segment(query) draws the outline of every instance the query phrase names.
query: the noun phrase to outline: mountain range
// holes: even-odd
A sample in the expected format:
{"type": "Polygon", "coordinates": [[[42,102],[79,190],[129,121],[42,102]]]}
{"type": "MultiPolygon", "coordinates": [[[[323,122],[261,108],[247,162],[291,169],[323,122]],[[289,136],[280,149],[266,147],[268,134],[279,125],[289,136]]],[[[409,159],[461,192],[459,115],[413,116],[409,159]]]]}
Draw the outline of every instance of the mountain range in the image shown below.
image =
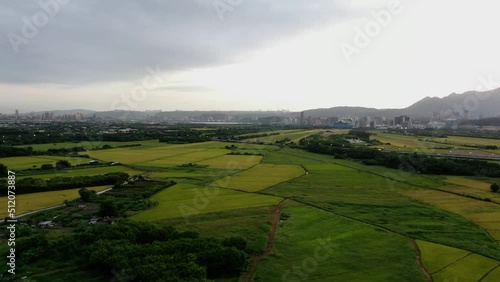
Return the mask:
{"type": "MultiPolygon", "coordinates": [[[[397,116],[405,115],[415,118],[431,119],[434,118],[463,118],[474,119],[500,116],[500,88],[494,90],[482,92],[470,91],[460,94],[453,93],[443,98],[433,97],[426,97],[406,108],[400,109],[381,109],[361,107],[338,107],[304,110],[304,116],[313,118],[320,117],[334,117],[363,116],[384,117],[391,119],[397,116]]],[[[185,117],[211,117],[217,120],[222,120],[227,116],[237,116],[243,118],[279,116],[286,117],[298,117],[301,112],[279,111],[159,111],[123,111],[119,110],[109,111],[95,111],[81,109],[65,110],[51,111],[56,115],[83,113],[87,117],[95,115],[100,118],[111,118],[144,119],[152,117],[172,119],[181,119],[185,117]]],[[[42,114],[46,111],[38,113],[42,114]]]]}

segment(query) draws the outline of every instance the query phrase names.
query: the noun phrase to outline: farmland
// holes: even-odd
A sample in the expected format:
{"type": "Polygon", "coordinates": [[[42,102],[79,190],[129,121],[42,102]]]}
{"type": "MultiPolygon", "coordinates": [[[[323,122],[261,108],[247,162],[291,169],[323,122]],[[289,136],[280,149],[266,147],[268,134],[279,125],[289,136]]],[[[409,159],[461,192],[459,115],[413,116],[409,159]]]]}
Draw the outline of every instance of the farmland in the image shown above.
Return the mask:
{"type": "Polygon", "coordinates": [[[218,180],[211,184],[211,186],[229,188],[250,192],[255,192],[292,179],[304,175],[304,171],[300,166],[292,165],[281,165],[261,164],[235,175],[226,177],[222,179],[218,180]]]}
{"type": "Polygon", "coordinates": [[[500,150],[496,149],[484,149],[477,146],[500,146],[500,139],[491,139],[467,137],[451,136],[444,138],[421,136],[406,135],[389,133],[376,132],[370,139],[374,140],[378,140],[384,144],[375,147],[387,150],[425,153],[448,154],[487,157],[500,157],[500,150]]]}
{"type": "Polygon", "coordinates": [[[133,216],[131,219],[152,221],[178,217],[182,217],[188,220],[189,216],[207,213],[246,208],[265,206],[270,206],[279,203],[282,199],[278,197],[260,195],[240,192],[217,188],[203,187],[187,184],[180,184],[163,191],[151,198],[153,201],[157,201],[159,205],[152,209],[133,216]]]}
{"type": "Polygon", "coordinates": [[[1,159],[2,163],[12,170],[24,170],[31,169],[35,166],[40,167],[44,164],[50,164],[55,165],[56,161],[63,160],[69,161],[73,165],[84,164],[89,162],[89,159],[85,158],[75,157],[68,157],[60,156],[62,157],[54,156],[33,156],[31,157],[17,157],[3,158],[1,159]]]}
{"type": "MultiPolygon", "coordinates": [[[[489,192],[489,184],[499,179],[441,175],[419,175],[378,166],[366,166],[360,163],[285,147],[247,143],[211,142],[187,144],[170,144],[147,141],[143,146],[94,150],[84,153],[95,159],[108,162],[115,161],[123,165],[74,168],[58,171],[57,176],[97,175],[112,172],[125,172],[131,175],[142,174],[147,178],[163,182],[172,180],[178,182],[148,198],[154,204],[144,211],[131,211],[126,214],[135,222],[153,222],[161,226],[172,225],[181,231],[197,231],[203,236],[227,237],[239,236],[248,241],[247,249],[251,259],[247,270],[240,278],[245,281],[326,281],[333,277],[341,281],[427,281],[426,272],[436,281],[480,281],[496,281],[499,274],[497,267],[500,263],[500,211],[497,204],[498,196],[489,192]],[[420,249],[422,264],[417,259],[420,249]]],[[[78,197],[77,188],[71,198],[67,191],[37,193],[40,197],[30,198],[23,203],[22,195],[18,195],[19,204],[37,208],[60,203],[66,199],[78,197]]],[[[57,161],[58,157],[27,157],[3,158],[13,165],[25,169],[25,176],[46,177],[56,174],[30,169],[35,162],[57,161]]],[[[293,141],[314,131],[288,131],[271,137],[281,140],[287,136],[293,141]]],[[[411,135],[391,140],[399,146],[420,146],[425,144],[413,143],[411,135]]],[[[89,158],[76,158],[87,162],[89,158]]]]}
{"type": "MultiPolygon", "coordinates": [[[[62,204],[65,200],[70,201],[78,198],[79,196],[78,191],[81,189],[72,189],[68,190],[54,191],[28,194],[16,195],[16,214],[20,215],[24,213],[62,204]]],[[[99,192],[111,187],[107,186],[99,186],[97,187],[90,187],[86,189],[93,190],[99,192]]],[[[7,209],[2,209],[0,212],[0,217],[3,218],[7,216],[7,209]]],[[[0,201],[3,203],[7,203],[7,197],[0,197],[0,201]]]]}

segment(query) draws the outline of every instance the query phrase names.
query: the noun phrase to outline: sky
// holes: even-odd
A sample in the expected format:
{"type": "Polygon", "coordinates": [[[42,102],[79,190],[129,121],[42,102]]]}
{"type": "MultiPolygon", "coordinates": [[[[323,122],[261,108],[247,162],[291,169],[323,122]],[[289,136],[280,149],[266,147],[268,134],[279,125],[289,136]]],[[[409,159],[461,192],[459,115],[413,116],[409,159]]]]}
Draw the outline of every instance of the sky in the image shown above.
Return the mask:
{"type": "Polygon", "coordinates": [[[340,106],[359,106],[379,108],[404,108],[427,96],[440,97],[472,90],[486,91],[500,86],[500,40],[498,36],[500,2],[493,0],[436,1],[426,0],[148,0],[141,1],[123,0],[20,0],[16,1],[0,0],[0,112],[8,113],[18,109],[22,112],[69,109],[108,110],[289,110],[293,111],[340,106]]]}

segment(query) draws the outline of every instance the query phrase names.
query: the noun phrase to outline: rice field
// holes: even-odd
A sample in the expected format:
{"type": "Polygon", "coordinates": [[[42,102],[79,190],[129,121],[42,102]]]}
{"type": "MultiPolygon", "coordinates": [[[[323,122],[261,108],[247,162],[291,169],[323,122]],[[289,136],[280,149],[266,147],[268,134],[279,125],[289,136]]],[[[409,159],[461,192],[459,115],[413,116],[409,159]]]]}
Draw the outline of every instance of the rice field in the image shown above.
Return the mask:
{"type": "Polygon", "coordinates": [[[223,178],[212,183],[211,186],[235,189],[250,192],[256,192],[270,187],[292,179],[296,178],[305,174],[305,172],[302,167],[295,165],[283,165],[261,164],[244,171],[235,175],[223,178]]]}
{"type": "Polygon", "coordinates": [[[59,171],[39,171],[42,173],[36,174],[27,174],[23,175],[22,172],[16,174],[17,179],[21,179],[30,177],[33,178],[41,178],[46,179],[54,177],[64,177],[87,176],[92,176],[110,173],[123,172],[129,174],[130,176],[139,175],[144,173],[143,171],[133,170],[129,168],[121,166],[109,166],[105,167],[98,167],[76,168],[66,169],[59,171]]]}
{"type": "Polygon", "coordinates": [[[154,221],[172,218],[183,218],[189,220],[189,216],[231,210],[258,207],[269,206],[278,204],[283,198],[277,197],[247,193],[213,187],[204,187],[188,184],[178,184],[174,186],[166,189],[152,197],[151,200],[158,202],[158,206],[146,211],[137,214],[132,217],[133,220],[150,221],[154,221]]]}
{"type": "Polygon", "coordinates": [[[138,166],[149,167],[176,167],[183,164],[193,163],[194,164],[200,164],[201,161],[207,160],[228,154],[230,152],[226,149],[209,149],[205,150],[183,153],[153,160],[151,160],[146,162],[134,163],[138,166]]]}
{"type": "Polygon", "coordinates": [[[240,170],[247,169],[260,163],[263,157],[255,155],[248,156],[242,155],[224,155],[218,157],[198,162],[198,164],[203,165],[208,165],[209,168],[224,169],[235,169],[240,170]]]}
{"type": "Polygon", "coordinates": [[[493,203],[469,198],[439,191],[433,190],[420,190],[408,191],[410,190],[401,192],[405,195],[412,197],[418,200],[435,206],[441,209],[461,215],[465,217],[486,229],[488,232],[495,240],[500,241],[500,205],[493,203]]]}
{"type": "Polygon", "coordinates": [[[107,145],[114,147],[137,144],[141,144],[141,148],[156,146],[159,144],[158,140],[138,141],[122,142],[118,142],[98,140],[93,140],[95,141],[73,142],[54,143],[42,144],[37,144],[14,146],[22,148],[32,147],[34,151],[46,151],[50,149],[64,149],[78,147],[82,147],[86,150],[92,150],[96,148],[102,148],[102,146],[107,145]]]}
{"type": "MultiPolygon", "coordinates": [[[[16,195],[16,215],[21,215],[21,214],[33,211],[58,205],[63,204],[65,200],[70,201],[79,198],[78,192],[81,188],[76,188],[78,189],[74,189],[55,191],[43,192],[27,194],[16,195]]],[[[110,188],[110,185],[103,186],[89,187],[86,189],[93,190],[99,192],[104,190],[110,188]]],[[[0,218],[3,218],[7,216],[7,208],[0,210],[0,218]]],[[[0,202],[7,203],[7,197],[0,197],[0,202]]]]}
{"type": "Polygon", "coordinates": [[[292,142],[297,143],[303,138],[308,137],[308,136],[322,132],[323,130],[318,129],[316,130],[296,131],[282,134],[263,137],[249,139],[249,141],[256,142],[269,142],[273,143],[276,141],[281,140],[287,138],[289,138],[292,142]]]}
{"type": "Polygon", "coordinates": [[[38,169],[44,164],[50,164],[55,165],[56,161],[63,160],[69,161],[73,165],[83,164],[87,163],[91,160],[87,158],[74,157],[54,156],[31,156],[29,157],[17,157],[1,158],[0,162],[8,167],[8,169],[15,171],[16,170],[23,170],[32,169],[35,165],[38,169]]]}

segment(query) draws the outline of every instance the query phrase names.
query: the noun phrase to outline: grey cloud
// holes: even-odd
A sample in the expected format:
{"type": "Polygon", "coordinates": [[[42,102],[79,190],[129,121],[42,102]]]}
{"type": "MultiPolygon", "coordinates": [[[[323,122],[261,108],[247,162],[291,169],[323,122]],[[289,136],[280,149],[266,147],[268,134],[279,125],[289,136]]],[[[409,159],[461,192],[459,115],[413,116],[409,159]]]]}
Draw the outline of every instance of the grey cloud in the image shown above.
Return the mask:
{"type": "MultiPolygon", "coordinates": [[[[258,47],[295,35],[299,32],[340,21],[348,15],[333,0],[244,0],[231,11],[224,14],[224,20],[220,20],[213,5],[214,0],[187,0],[153,1],[111,0],[107,1],[89,0],[66,0],[68,4],[60,6],[60,11],[48,21],[28,43],[19,45],[19,53],[15,54],[7,35],[12,32],[21,35],[22,17],[30,18],[42,9],[37,2],[45,3],[63,0],[17,1],[0,0],[0,82],[17,84],[34,83],[82,84],[99,82],[131,80],[143,77],[147,66],[158,66],[165,71],[177,71],[197,67],[214,66],[232,62],[258,47]]],[[[225,4],[229,1],[219,0],[225,4]]]]}

